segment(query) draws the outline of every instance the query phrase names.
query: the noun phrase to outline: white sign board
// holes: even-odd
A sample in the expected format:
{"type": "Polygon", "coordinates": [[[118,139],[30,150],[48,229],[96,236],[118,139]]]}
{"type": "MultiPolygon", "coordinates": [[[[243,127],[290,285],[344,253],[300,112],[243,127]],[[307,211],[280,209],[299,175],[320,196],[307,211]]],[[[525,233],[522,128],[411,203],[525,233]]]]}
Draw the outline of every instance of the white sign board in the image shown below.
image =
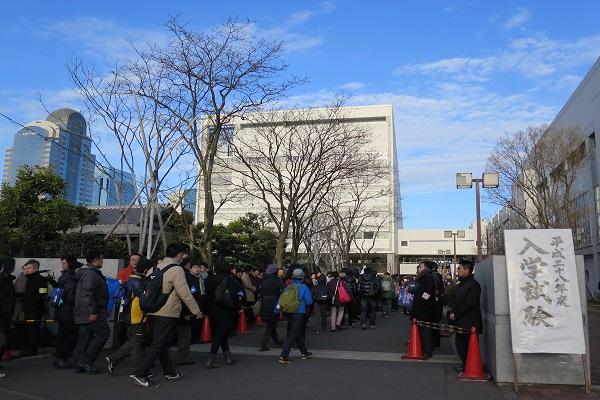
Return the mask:
{"type": "Polygon", "coordinates": [[[585,348],[582,317],[574,250],[571,229],[549,229],[547,230],[505,230],[505,241],[512,342],[513,353],[542,353],[585,354],[585,348]]]}

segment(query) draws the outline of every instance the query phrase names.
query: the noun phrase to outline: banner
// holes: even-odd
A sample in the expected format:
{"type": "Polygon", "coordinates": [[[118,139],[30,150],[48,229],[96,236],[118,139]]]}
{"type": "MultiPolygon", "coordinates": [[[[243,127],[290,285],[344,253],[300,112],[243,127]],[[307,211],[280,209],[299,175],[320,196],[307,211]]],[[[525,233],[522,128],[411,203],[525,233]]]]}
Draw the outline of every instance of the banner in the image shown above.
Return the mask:
{"type": "Polygon", "coordinates": [[[505,230],[505,241],[512,342],[513,353],[542,353],[585,354],[585,347],[582,317],[574,250],[571,229],[548,229],[546,230],[505,230]]]}

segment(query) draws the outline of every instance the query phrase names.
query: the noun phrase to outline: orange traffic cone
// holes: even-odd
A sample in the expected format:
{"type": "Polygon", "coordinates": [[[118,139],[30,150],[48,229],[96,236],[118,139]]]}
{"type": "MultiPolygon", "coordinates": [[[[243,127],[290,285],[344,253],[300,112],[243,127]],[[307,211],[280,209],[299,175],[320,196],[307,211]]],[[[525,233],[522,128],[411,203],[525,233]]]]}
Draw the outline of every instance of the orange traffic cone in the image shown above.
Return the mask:
{"type": "Polygon", "coordinates": [[[484,372],[483,366],[480,353],[477,331],[475,327],[472,327],[470,335],[469,344],[467,352],[467,358],[465,367],[465,371],[458,376],[458,380],[481,381],[485,381],[489,380],[489,375],[484,372]]]}
{"type": "Polygon", "coordinates": [[[255,323],[256,327],[262,327],[264,324],[262,319],[260,315],[261,314],[258,314],[255,319],[255,323]]]}
{"type": "Polygon", "coordinates": [[[237,333],[240,334],[246,334],[248,333],[248,329],[247,322],[244,309],[242,307],[242,309],[239,314],[239,319],[237,333]]]}
{"type": "Polygon", "coordinates": [[[211,343],[212,341],[212,336],[210,323],[209,318],[210,317],[206,316],[205,315],[201,331],[201,334],[199,339],[200,343],[211,343]]]}
{"type": "Polygon", "coordinates": [[[409,345],[408,354],[406,354],[401,357],[402,359],[417,360],[425,360],[426,358],[422,352],[421,342],[419,333],[415,318],[412,322],[410,337],[409,340],[409,345]]]}

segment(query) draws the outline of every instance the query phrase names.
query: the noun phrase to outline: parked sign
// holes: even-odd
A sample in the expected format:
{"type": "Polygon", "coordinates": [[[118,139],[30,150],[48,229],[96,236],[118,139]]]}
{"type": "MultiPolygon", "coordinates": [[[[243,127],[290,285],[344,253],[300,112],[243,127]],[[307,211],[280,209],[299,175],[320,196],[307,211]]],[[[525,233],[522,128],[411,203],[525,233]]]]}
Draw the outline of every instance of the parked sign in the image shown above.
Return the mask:
{"type": "Polygon", "coordinates": [[[549,229],[547,230],[505,230],[505,241],[511,325],[512,347],[514,353],[544,353],[585,354],[585,348],[580,298],[571,229],[549,229]]]}

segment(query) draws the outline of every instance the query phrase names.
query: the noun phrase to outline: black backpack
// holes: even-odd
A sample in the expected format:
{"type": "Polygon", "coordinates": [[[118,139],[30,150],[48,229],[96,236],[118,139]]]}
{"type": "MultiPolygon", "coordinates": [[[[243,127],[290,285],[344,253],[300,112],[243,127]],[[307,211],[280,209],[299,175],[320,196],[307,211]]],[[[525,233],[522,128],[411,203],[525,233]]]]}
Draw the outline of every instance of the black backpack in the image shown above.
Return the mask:
{"type": "Polygon", "coordinates": [[[221,280],[217,286],[215,291],[215,295],[214,299],[216,304],[224,308],[233,309],[237,306],[234,298],[228,286],[229,277],[226,277],[221,280]]]}
{"type": "Polygon", "coordinates": [[[320,304],[324,304],[329,303],[330,299],[329,292],[327,285],[319,283],[314,287],[315,291],[315,301],[320,304]]]}
{"type": "Polygon", "coordinates": [[[143,286],[143,289],[139,296],[140,309],[146,313],[154,313],[161,309],[166,303],[173,289],[168,293],[163,293],[162,289],[163,287],[163,281],[164,273],[173,266],[177,266],[177,264],[171,264],[162,269],[156,268],[146,279],[143,286]]]}

